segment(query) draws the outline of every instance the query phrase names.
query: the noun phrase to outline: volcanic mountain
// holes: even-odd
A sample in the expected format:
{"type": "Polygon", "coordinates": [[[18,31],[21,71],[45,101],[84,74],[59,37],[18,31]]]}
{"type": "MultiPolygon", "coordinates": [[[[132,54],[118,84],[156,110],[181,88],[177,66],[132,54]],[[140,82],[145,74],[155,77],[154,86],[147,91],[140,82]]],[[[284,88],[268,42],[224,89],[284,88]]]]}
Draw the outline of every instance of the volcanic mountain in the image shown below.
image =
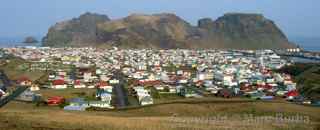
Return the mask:
{"type": "Polygon", "coordinates": [[[216,20],[209,18],[200,19],[197,26],[194,26],[174,14],[165,13],[149,15],[141,14],[133,14],[127,17],[120,19],[110,20],[108,16],[92,13],[86,13],[77,18],[57,23],[49,29],[48,33],[43,39],[43,46],[59,47],[74,46],[72,47],[94,46],[128,48],[142,48],[165,49],[174,49],[178,48],[195,49],[252,49],[265,49],[288,48],[296,47],[289,42],[287,38],[282,31],[278,28],[274,22],[266,18],[260,14],[228,13],[216,20]]]}

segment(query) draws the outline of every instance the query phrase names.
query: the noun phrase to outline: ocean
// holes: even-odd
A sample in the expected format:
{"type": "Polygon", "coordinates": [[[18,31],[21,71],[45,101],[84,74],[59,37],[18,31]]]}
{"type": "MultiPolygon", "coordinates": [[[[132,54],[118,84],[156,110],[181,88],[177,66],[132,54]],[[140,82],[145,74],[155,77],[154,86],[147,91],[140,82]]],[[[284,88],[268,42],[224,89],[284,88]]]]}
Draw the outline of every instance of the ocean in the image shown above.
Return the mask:
{"type": "MultiPolygon", "coordinates": [[[[308,51],[319,52],[320,52],[320,37],[316,38],[311,38],[297,37],[293,37],[295,38],[290,38],[290,41],[295,43],[299,45],[301,47],[308,51]]],[[[7,47],[23,46],[27,46],[28,44],[21,43],[21,42],[23,38],[1,38],[0,36],[0,48],[7,47]]],[[[41,44],[35,44],[38,46],[41,44]]]]}
{"type": "Polygon", "coordinates": [[[0,43],[0,48],[16,47],[20,46],[18,47],[25,46],[40,46],[41,44],[40,43],[30,44],[23,43],[19,42],[16,42],[12,43],[0,43]]]}
{"type": "MultiPolygon", "coordinates": [[[[38,46],[42,43],[32,44],[26,44],[21,42],[25,39],[22,37],[1,37],[0,35],[0,48],[9,47],[24,46],[30,46],[30,45],[34,46],[38,46]]],[[[37,40],[41,39],[41,36],[37,36],[36,39],[39,39],[37,40]]]]}
{"type": "Polygon", "coordinates": [[[308,51],[319,52],[320,52],[320,37],[317,37],[313,38],[290,38],[290,42],[291,41],[297,44],[301,47],[308,51]]]}

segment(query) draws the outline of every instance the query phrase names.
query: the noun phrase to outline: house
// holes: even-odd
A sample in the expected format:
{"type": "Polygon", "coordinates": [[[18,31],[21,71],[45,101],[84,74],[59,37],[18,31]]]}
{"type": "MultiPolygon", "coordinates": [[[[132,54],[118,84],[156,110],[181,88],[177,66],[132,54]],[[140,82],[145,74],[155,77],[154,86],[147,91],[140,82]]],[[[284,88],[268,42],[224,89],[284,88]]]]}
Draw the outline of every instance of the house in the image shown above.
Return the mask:
{"type": "Polygon", "coordinates": [[[95,85],[90,84],[86,87],[91,89],[95,88],[95,85]]]}
{"type": "Polygon", "coordinates": [[[183,84],[189,83],[188,82],[188,80],[184,78],[180,78],[179,80],[178,78],[178,83],[183,84]]]}
{"type": "Polygon", "coordinates": [[[213,72],[201,72],[197,74],[198,81],[199,80],[211,80],[215,77],[214,76],[213,72]]]}
{"type": "Polygon", "coordinates": [[[159,80],[152,81],[148,80],[139,80],[138,83],[139,85],[146,86],[157,86],[161,85],[161,81],[159,80]]]}
{"type": "Polygon", "coordinates": [[[74,83],[74,88],[86,88],[86,85],[79,80],[75,80],[74,83]]]}
{"type": "Polygon", "coordinates": [[[110,104],[111,104],[112,96],[112,94],[110,93],[106,93],[108,92],[100,94],[100,97],[101,101],[108,102],[110,104]]]}
{"type": "Polygon", "coordinates": [[[229,74],[227,74],[220,72],[215,72],[214,75],[215,80],[218,81],[220,81],[224,84],[222,85],[230,86],[234,86],[232,85],[236,84],[238,83],[234,82],[234,78],[233,75],[229,74]]]}
{"type": "Polygon", "coordinates": [[[199,94],[195,94],[197,93],[192,89],[184,87],[180,89],[180,95],[185,97],[188,98],[193,97],[197,97],[198,95],[199,94]]]}
{"type": "Polygon", "coordinates": [[[98,88],[106,90],[111,90],[112,92],[112,86],[110,85],[105,81],[100,81],[97,85],[98,88]]]}
{"type": "Polygon", "coordinates": [[[205,80],[206,78],[206,74],[204,73],[198,73],[197,76],[197,80],[205,80]]]}
{"type": "Polygon", "coordinates": [[[29,78],[25,77],[20,77],[17,81],[18,84],[24,86],[31,86],[32,82],[29,78]]]}
{"type": "Polygon", "coordinates": [[[67,72],[63,71],[58,71],[58,76],[62,77],[63,78],[67,76],[67,72]]]}
{"type": "Polygon", "coordinates": [[[155,85],[153,86],[156,90],[161,91],[163,91],[165,88],[165,86],[161,85],[155,85]]]}
{"type": "Polygon", "coordinates": [[[286,97],[286,94],[289,92],[284,89],[280,89],[276,91],[276,95],[279,96],[286,97]]]}
{"type": "Polygon", "coordinates": [[[109,83],[112,84],[118,84],[119,82],[119,80],[115,79],[109,80],[109,83]]]}
{"type": "Polygon", "coordinates": [[[89,107],[88,102],[87,102],[82,98],[72,98],[74,99],[70,99],[67,101],[69,104],[69,105],[64,107],[64,110],[81,111],[85,111],[87,107],[88,108],[89,107]]]}
{"type": "Polygon", "coordinates": [[[47,99],[47,104],[50,105],[59,105],[65,102],[65,99],[63,97],[59,96],[54,96],[56,97],[51,97],[47,99]]]}
{"type": "Polygon", "coordinates": [[[90,72],[84,72],[83,75],[84,82],[90,82],[92,79],[92,73],[90,72]]]}
{"type": "Polygon", "coordinates": [[[110,89],[97,89],[96,93],[96,97],[100,99],[100,100],[105,102],[109,102],[109,104],[111,104],[112,96],[112,88],[110,89]]]}
{"type": "Polygon", "coordinates": [[[6,95],[6,92],[2,89],[0,89],[0,100],[2,96],[6,95]]]}
{"type": "Polygon", "coordinates": [[[275,83],[277,81],[273,78],[266,78],[266,83],[272,84],[270,83],[275,83]]]}
{"type": "Polygon", "coordinates": [[[39,101],[41,97],[41,95],[39,94],[37,94],[28,89],[25,91],[17,97],[14,99],[21,101],[32,102],[39,101]]]}
{"type": "Polygon", "coordinates": [[[140,99],[140,103],[142,106],[149,105],[153,104],[153,98],[150,96],[144,96],[144,97],[140,99]]]}
{"type": "Polygon", "coordinates": [[[254,92],[249,94],[249,95],[251,99],[260,100],[271,100],[275,97],[273,96],[265,95],[267,94],[261,91],[254,91],[254,92]]]}
{"type": "Polygon", "coordinates": [[[88,108],[90,106],[86,106],[82,105],[78,106],[68,105],[69,106],[66,106],[62,109],[66,110],[71,111],[85,111],[87,107],[88,108]]]}
{"type": "Polygon", "coordinates": [[[100,80],[103,81],[107,81],[111,78],[106,75],[100,75],[100,80]]]}
{"type": "Polygon", "coordinates": [[[208,91],[213,94],[217,94],[219,91],[219,90],[223,89],[215,85],[211,84],[209,85],[205,85],[205,90],[208,91]]]}
{"type": "Polygon", "coordinates": [[[186,88],[184,87],[186,86],[179,85],[177,86],[176,87],[176,92],[181,95],[182,89],[186,88]]]}
{"type": "Polygon", "coordinates": [[[287,100],[292,100],[296,97],[300,95],[299,94],[297,90],[292,90],[290,91],[286,94],[287,100]]]}
{"type": "Polygon", "coordinates": [[[95,73],[98,75],[101,75],[103,73],[101,69],[96,69],[95,73]]]}
{"type": "Polygon", "coordinates": [[[177,73],[177,75],[183,75],[183,70],[178,70],[177,73]]]}
{"type": "Polygon", "coordinates": [[[169,85],[168,87],[167,85],[169,92],[170,93],[177,93],[176,87],[174,86],[169,85]]]}
{"type": "Polygon", "coordinates": [[[40,89],[38,85],[36,84],[32,84],[30,88],[31,91],[39,91],[40,89]]]}
{"type": "Polygon", "coordinates": [[[137,97],[140,104],[141,105],[148,105],[153,104],[153,100],[149,92],[150,91],[145,90],[144,87],[140,87],[140,86],[138,87],[134,87],[133,89],[136,94],[137,97]]]}
{"type": "Polygon", "coordinates": [[[249,84],[241,84],[240,87],[240,91],[244,92],[248,92],[253,90],[253,86],[252,86],[249,84]]]}
{"type": "Polygon", "coordinates": [[[140,73],[136,73],[138,72],[134,73],[133,73],[132,77],[136,79],[142,79],[143,77],[144,76],[140,73]]]}
{"type": "Polygon", "coordinates": [[[55,79],[57,80],[53,80],[51,87],[51,88],[56,89],[66,89],[67,87],[67,85],[66,85],[64,80],[62,79],[55,79]]]}
{"type": "Polygon", "coordinates": [[[113,109],[114,107],[109,104],[111,103],[104,101],[89,101],[88,105],[91,107],[106,108],[113,109]]]}
{"type": "Polygon", "coordinates": [[[56,76],[53,74],[49,74],[48,80],[50,81],[54,80],[56,76]]]}
{"type": "Polygon", "coordinates": [[[225,89],[220,89],[217,94],[217,96],[225,98],[230,98],[234,96],[233,91],[229,89],[223,88],[225,89]]]}

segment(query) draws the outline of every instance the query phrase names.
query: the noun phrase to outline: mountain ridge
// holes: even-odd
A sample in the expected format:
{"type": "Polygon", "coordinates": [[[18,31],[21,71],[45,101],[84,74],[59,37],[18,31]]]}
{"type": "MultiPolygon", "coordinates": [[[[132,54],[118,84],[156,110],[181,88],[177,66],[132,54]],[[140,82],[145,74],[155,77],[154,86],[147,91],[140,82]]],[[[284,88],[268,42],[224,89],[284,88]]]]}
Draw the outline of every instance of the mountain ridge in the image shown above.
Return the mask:
{"type": "Polygon", "coordinates": [[[56,47],[73,46],[114,46],[122,48],[149,48],[164,49],[187,48],[202,48],[225,49],[231,48],[234,49],[264,49],[287,48],[294,48],[295,46],[289,42],[284,33],[278,28],[274,22],[266,18],[261,14],[227,13],[215,20],[208,18],[199,19],[197,26],[192,25],[175,14],[169,13],[161,13],[148,15],[146,14],[132,14],[126,17],[120,19],[112,20],[106,15],[102,15],[93,13],[85,13],[78,18],[58,23],[51,27],[50,28],[47,35],[43,39],[43,45],[56,47]]]}

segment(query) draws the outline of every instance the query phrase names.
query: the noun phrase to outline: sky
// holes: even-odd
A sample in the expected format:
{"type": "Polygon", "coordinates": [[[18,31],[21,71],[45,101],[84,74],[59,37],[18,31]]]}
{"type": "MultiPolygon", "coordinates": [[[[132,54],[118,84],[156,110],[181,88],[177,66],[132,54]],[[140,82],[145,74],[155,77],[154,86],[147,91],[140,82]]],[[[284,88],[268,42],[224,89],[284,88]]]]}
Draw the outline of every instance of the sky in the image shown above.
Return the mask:
{"type": "Polygon", "coordinates": [[[208,17],[215,19],[221,16],[225,13],[231,12],[254,13],[258,13],[262,14],[269,19],[273,20],[288,37],[320,37],[320,0],[1,0],[0,5],[0,37],[9,37],[44,36],[51,25],[53,25],[57,22],[70,19],[86,12],[94,12],[108,15],[110,18],[115,19],[121,18],[133,13],[142,13],[149,14],[165,12],[176,14],[192,24],[196,25],[198,19],[208,17]]]}

